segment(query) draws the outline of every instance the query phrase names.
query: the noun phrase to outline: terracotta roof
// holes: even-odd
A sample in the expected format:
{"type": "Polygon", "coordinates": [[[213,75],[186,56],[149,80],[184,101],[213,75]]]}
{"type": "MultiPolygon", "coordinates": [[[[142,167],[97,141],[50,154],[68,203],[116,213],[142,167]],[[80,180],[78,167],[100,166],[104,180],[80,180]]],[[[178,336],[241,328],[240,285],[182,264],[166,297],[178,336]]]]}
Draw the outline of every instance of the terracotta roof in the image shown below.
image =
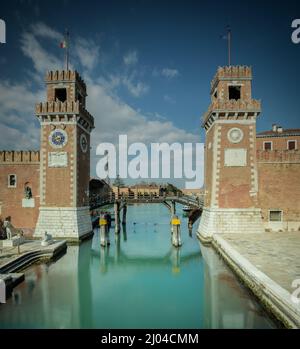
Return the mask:
{"type": "Polygon", "coordinates": [[[134,184],[136,185],[132,185],[131,188],[141,188],[139,189],[143,188],[150,189],[155,189],[159,188],[158,185],[154,184],[156,185],[152,184],[134,184]]]}
{"type": "Polygon", "coordinates": [[[300,136],[300,128],[296,129],[283,129],[282,132],[274,131],[272,130],[260,132],[256,135],[258,138],[263,137],[278,137],[295,136],[300,136]]]}

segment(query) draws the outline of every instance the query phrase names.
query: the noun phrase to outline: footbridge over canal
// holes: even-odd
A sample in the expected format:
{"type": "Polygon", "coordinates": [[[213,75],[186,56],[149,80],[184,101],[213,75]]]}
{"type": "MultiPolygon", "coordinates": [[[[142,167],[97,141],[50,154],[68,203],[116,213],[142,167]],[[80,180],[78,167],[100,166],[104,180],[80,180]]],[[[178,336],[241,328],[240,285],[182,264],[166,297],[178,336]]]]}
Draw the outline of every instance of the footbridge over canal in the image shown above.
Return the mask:
{"type": "MultiPolygon", "coordinates": [[[[189,231],[191,232],[193,225],[200,216],[201,215],[204,202],[202,197],[194,197],[186,195],[162,196],[129,196],[117,198],[111,193],[103,198],[103,196],[93,197],[93,199],[90,203],[90,207],[91,211],[96,210],[108,205],[114,205],[115,232],[118,233],[120,230],[120,225],[121,221],[120,217],[122,211],[122,224],[126,224],[127,204],[144,203],[162,203],[169,209],[171,217],[172,227],[172,234],[177,236],[177,225],[180,225],[180,221],[176,213],[176,202],[187,207],[188,225],[189,231]],[[173,234],[175,230],[176,234],[173,234]]],[[[179,236],[179,240],[175,239],[174,244],[180,246],[180,233],[178,232],[179,236]]],[[[93,217],[95,222],[99,219],[99,214],[93,217]]]]}

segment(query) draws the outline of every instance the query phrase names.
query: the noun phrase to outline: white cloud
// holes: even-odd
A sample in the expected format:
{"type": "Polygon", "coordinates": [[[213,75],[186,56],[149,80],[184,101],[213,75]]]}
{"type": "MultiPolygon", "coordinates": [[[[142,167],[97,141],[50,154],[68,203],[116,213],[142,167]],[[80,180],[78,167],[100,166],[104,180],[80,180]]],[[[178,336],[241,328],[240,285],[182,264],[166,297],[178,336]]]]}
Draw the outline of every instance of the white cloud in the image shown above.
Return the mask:
{"type": "Polygon", "coordinates": [[[112,92],[117,88],[121,86],[124,86],[132,96],[137,97],[135,98],[140,97],[145,94],[149,91],[149,86],[146,84],[140,81],[135,81],[134,74],[128,75],[123,74],[125,75],[109,75],[107,79],[106,79],[102,76],[97,79],[96,81],[100,84],[107,89],[107,92],[112,92]]]}
{"type": "Polygon", "coordinates": [[[74,47],[75,53],[78,57],[80,62],[83,67],[90,70],[94,68],[98,62],[100,53],[100,46],[96,44],[96,42],[92,40],[91,39],[87,40],[83,38],[77,38],[74,47]]]}
{"type": "Polygon", "coordinates": [[[163,68],[161,72],[161,75],[167,78],[174,78],[178,76],[179,76],[179,71],[177,69],[163,68]]]}
{"type": "Polygon", "coordinates": [[[124,54],[123,60],[125,65],[135,65],[138,61],[138,55],[136,50],[132,50],[134,51],[129,51],[125,56],[124,54]]]}
{"type": "Polygon", "coordinates": [[[50,39],[53,39],[57,41],[57,45],[59,45],[60,40],[62,39],[62,35],[58,32],[54,30],[45,24],[41,22],[39,22],[37,23],[32,25],[31,27],[31,31],[34,35],[38,37],[42,37],[50,39]]]}
{"type": "Polygon", "coordinates": [[[127,87],[127,88],[131,95],[132,95],[135,97],[139,97],[147,93],[149,89],[149,86],[141,82],[133,82],[133,80],[127,77],[123,77],[122,82],[125,87],[127,87]]]}
{"type": "Polygon", "coordinates": [[[170,96],[166,94],[167,95],[163,95],[165,96],[163,97],[166,102],[171,104],[175,104],[176,103],[175,99],[170,96]]]}
{"type": "Polygon", "coordinates": [[[155,77],[160,77],[158,76],[164,77],[170,79],[177,77],[180,75],[178,70],[176,69],[166,68],[160,69],[154,68],[152,72],[152,75],[155,77]]]}
{"type": "Polygon", "coordinates": [[[96,127],[92,136],[94,144],[101,142],[109,142],[116,143],[118,139],[118,134],[127,134],[130,142],[142,142],[146,143],[155,142],[196,142],[199,137],[184,130],[176,127],[171,121],[160,120],[154,115],[150,120],[146,114],[136,110],[123,101],[119,99],[117,95],[112,94],[111,91],[108,92],[106,87],[98,83],[93,82],[90,78],[86,79],[88,90],[88,96],[87,107],[91,114],[94,115],[96,127]]]}
{"type": "Polygon", "coordinates": [[[58,69],[62,67],[62,61],[52,54],[44,49],[39,42],[36,35],[32,32],[24,32],[21,36],[21,49],[24,55],[32,60],[36,73],[44,75],[47,70],[54,70],[58,69]]]}
{"type": "Polygon", "coordinates": [[[0,122],[1,133],[0,142],[0,149],[39,149],[39,139],[40,141],[38,123],[34,115],[34,107],[35,103],[41,100],[45,92],[41,90],[35,93],[31,91],[30,87],[26,84],[14,84],[7,80],[4,81],[0,83],[0,107],[1,105],[0,122]]]}
{"type": "MultiPolygon", "coordinates": [[[[136,142],[142,142],[146,144],[153,142],[198,142],[198,136],[177,127],[170,121],[166,120],[153,111],[143,112],[133,108],[120,98],[115,88],[124,85],[133,96],[138,97],[149,91],[149,86],[142,82],[136,80],[136,73],[118,75],[107,72],[106,76],[95,76],[95,72],[91,71],[95,66],[99,58],[100,47],[94,45],[93,41],[82,38],[77,38],[74,43],[76,57],[85,69],[83,76],[87,84],[88,99],[87,104],[87,109],[95,118],[95,128],[92,133],[92,143],[93,147],[92,154],[91,171],[95,173],[96,158],[95,153],[96,145],[101,142],[117,143],[119,134],[127,134],[129,143],[136,142]]],[[[34,115],[34,104],[45,99],[45,88],[41,81],[40,90],[33,93],[30,85],[18,82],[4,81],[0,84],[0,123],[1,131],[0,148],[26,149],[39,147],[39,127],[34,115]]],[[[21,34],[21,49],[24,55],[32,60],[33,68],[31,73],[43,78],[46,71],[50,69],[59,69],[62,65],[60,59],[41,46],[39,38],[45,37],[56,43],[58,38],[58,33],[40,22],[32,27],[32,31],[21,34]]],[[[131,65],[137,63],[137,54],[127,56],[126,64],[131,65]]],[[[174,77],[179,74],[177,73],[166,73],[170,77],[174,77]]]]}

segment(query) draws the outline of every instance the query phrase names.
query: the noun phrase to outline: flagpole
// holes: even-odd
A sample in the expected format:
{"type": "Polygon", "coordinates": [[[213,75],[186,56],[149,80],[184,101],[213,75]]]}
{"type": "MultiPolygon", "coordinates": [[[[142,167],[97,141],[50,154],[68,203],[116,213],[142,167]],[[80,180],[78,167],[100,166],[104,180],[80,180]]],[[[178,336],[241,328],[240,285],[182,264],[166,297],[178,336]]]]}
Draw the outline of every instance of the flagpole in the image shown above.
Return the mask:
{"type": "Polygon", "coordinates": [[[229,26],[228,28],[228,64],[230,67],[231,63],[231,31],[229,26]]]}
{"type": "Polygon", "coordinates": [[[65,38],[66,46],[66,58],[65,56],[66,62],[66,69],[68,72],[69,68],[69,33],[67,29],[66,30],[65,38]]]}

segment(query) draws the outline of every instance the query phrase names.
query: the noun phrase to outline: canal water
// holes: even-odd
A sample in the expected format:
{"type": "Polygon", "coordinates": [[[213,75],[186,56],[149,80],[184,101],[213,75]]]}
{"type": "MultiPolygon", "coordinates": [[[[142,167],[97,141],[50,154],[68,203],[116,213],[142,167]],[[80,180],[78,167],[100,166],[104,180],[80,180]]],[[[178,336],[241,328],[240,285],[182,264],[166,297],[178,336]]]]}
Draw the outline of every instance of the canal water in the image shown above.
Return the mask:
{"type": "Polygon", "coordinates": [[[120,236],[115,236],[112,228],[110,235],[111,245],[105,249],[100,247],[99,231],[95,230],[93,239],[85,242],[80,246],[69,246],[67,253],[55,262],[35,265],[26,270],[24,282],[14,289],[13,295],[6,304],[0,306],[0,328],[184,328],[271,328],[276,327],[274,323],[236,278],[212,248],[200,245],[195,235],[197,223],[191,237],[188,232],[186,220],[178,204],[177,212],[182,220],[182,246],[179,250],[171,246],[170,238],[169,211],[161,204],[139,204],[128,207],[126,230],[121,231],[120,236]]]}

